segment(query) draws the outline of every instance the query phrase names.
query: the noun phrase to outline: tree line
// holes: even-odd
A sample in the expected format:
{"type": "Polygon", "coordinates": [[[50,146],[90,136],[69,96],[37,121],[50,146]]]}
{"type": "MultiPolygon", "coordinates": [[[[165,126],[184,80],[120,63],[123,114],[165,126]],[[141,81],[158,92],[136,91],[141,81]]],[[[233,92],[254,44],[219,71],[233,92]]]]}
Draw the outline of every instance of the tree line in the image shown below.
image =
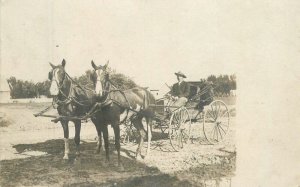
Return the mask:
{"type": "Polygon", "coordinates": [[[50,81],[48,80],[46,80],[42,82],[35,83],[31,81],[17,79],[16,77],[11,77],[7,80],[8,82],[10,87],[11,93],[10,91],[11,97],[12,99],[25,98],[38,98],[42,95],[47,96],[45,97],[50,97],[50,93],[49,91],[50,85],[50,81]]]}
{"type": "MultiPolygon", "coordinates": [[[[25,98],[39,98],[43,96],[47,97],[51,97],[49,90],[51,83],[48,79],[44,81],[35,83],[31,81],[21,80],[15,77],[11,77],[7,80],[10,86],[12,99],[25,98]]],[[[200,82],[207,83],[212,83],[214,87],[214,94],[218,96],[226,96],[230,95],[230,90],[236,90],[236,75],[221,75],[217,76],[213,75],[209,75],[206,79],[200,79],[200,82]]],[[[115,70],[109,69],[110,76],[110,80],[116,88],[123,90],[132,88],[138,86],[131,78],[121,73],[117,73],[115,70]]],[[[78,77],[73,77],[74,81],[91,89],[93,89],[93,84],[90,77],[94,71],[88,70],[84,74],[78,77]]]]}
{"type": "MultiPolygon", "coordinates": [[[[50,98],[51,97],[50,92],[50,88],[51,84],[50,80],[46,80],[41,82],[34,83],[33,81],[22,80],[15,77],[11,77],[7,80],[8,82],[11,90],[10,94],[12,99],[27,98],[35,98],[46,97],[50,98]]],[[[132,88],[138,86],[131,78],[121,73],[118,73],[114,70],[110,70],[109,68],[110,75],[110,79],[114,86],[118,88],[123,90],[132,88]]],[[[87,70],[84,74],[78,77],[71,78],[75,81],[81,85],[83,85],[88,88],[93,89],[93,84],[90,78],[91,74],[94,73],[90,70],[87,70]]]]}
{"type": "Polygon", "coordinates": [[[221,75],[217,76],[213,75],[208,76],[207,79],[201,79],[202,82],[211,82],[214,87],[214,94],[217,96],[229,96],[231,90],[236,90],[236,75],[234,74],[232,75],[221,75]]]}

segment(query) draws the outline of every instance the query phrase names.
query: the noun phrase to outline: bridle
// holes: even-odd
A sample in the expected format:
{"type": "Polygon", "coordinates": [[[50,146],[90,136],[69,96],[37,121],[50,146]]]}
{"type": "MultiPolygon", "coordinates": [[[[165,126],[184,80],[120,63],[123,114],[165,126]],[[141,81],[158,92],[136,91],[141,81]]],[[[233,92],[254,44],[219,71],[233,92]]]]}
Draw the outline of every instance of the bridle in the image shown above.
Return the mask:
{"type": "Polygon", "coordinates": [[[60,86],[59,81],[57,81],[56,77],[53,81],[53,74],[55,69],[52,70],[51,82],[54,81],[56,82],[57,86],[59,89],[60,92],[63,85],[63,83],[68,76],[66,72],[64,70],[64,75],[62,81],[61,80],[62,84],[60,86]]]}
{"type": "MultiPolygon", "coordinates": [[[[103,98],[103,100],[107,101],[109,97],[109,93],[113,90],[111,90],[111,85],[113,85],[110,80],[109,78],[109,74],[106,70],[106,69],[101,66],[97,68],[99,69],[94,70],[94,75],[95,73],[96,77],[94,81],[95,93],[98,94],[96,88],[97,84],[101,84],[101,89],[102,95],[101,93],[101,98],[103,98]],[[98,75],[96,71],[99,70],[100,69],[104,72],[100,74],[102,75],[98,75]],[[104,80],[104,84],[103,82],[104,80]]],[[[116,90],[116,87],[115,88],[116,90]]]]}
{"type": "MultiPolygon", "coordinates": [[[[117,88],[117,86],[110,80],[109,76],[109,72],[107,72],[107,70],[101,66],[97,68],[104,70],[103,71],[105,84],[102,85],[102,92],[103,92],[102,96],[106,97],[102,99],[105,101],[103,101],[104,103],[110,100],[118,105],[122,107],[125,107],[117,101],[111,98],[110,94],[114,92],[120,92],[121,94],[125,99],[129,107],[130,105],[130,104],[123,90],[117,88]],[[114,87],[113,88],[113,89],[110,88],[114,87]],[[107,88],[108,86],[108,90],[107,88]]],[[[97,75],[96,70],[94,70],[94,73],[98,76],[95,81],[95,84],[99,83],[102,84],[101,78],[102,77],[97,75]]]]}
{"type": "MultiPolygon", "coordinates": [[[[59,84],[59,83],[60,82],[55,79],[50,81],[55,81],[57,85],[59,92],[59,94],[54,97],[53,100],[52,105],[54,106],[55,104],[60,105],[66,105],[71,103],[72,102],[73,102],[82,106],[89,106],[86,104],[84,104],[75,99],[76,98],[72,96],[72,91],[73,91],[75,86],[77,86],[83,90],[86,91],[85,89],[84,89],[70,77],[68,73],[63,70],[64,75],[62,80],[61,82],[63,83],[59,84]],[[64,84],[65,80],[69,80],[70,82],[69,91],[67,96],[62,89],[64,84]],[[58,96],[60,94],[66,98],[64,100],[60,100],[58,96]]],[[[53,75],[52,74],[52,79],[53,79],[53,75]]],[[[53,73],[54,69],[52,72],[53,73]]]]}

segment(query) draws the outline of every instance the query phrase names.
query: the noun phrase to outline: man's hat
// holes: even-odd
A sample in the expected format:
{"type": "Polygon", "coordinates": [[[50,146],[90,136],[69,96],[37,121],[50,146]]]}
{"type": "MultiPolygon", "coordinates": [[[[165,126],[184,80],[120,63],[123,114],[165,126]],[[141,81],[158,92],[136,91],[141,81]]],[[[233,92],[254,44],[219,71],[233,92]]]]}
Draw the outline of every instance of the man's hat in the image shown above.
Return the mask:
{"type": "Polygon", "coordinates": [[[188,78],[180,71],[174,74],[177,76],[180,76],[184,78],[188,78]]]}

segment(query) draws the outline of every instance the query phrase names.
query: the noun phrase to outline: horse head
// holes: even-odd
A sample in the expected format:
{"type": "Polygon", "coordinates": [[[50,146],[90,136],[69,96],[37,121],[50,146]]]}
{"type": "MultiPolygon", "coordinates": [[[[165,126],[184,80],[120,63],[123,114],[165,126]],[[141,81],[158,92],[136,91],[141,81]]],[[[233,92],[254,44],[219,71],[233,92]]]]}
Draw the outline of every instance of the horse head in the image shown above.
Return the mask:
{"type": "Polygon", "coordinates": [[[66,63],[66,62],[63,58],[61,65],[54,66],[51,62],[50,65],[52,68],[53,69],[49,72],[48,77],[51,82],[50,90],[50,94],[54,96],[58,95],[65,79],[66,77],[66,73],[64,68],[66,63]]]}
{"type": "Polygon", "coordinates": [[[107,66],[108,68],[109,60],[104,66],[100,65],[98,66],[92,61],[91,60],[91,64],[94,70],[90,78],[91,78],[92,82],[93,82],[95,91],[100,97],[104,95],[104,93],[108,91],[107,88],[108,86],[109,74],[107,70],[107,66]]]}

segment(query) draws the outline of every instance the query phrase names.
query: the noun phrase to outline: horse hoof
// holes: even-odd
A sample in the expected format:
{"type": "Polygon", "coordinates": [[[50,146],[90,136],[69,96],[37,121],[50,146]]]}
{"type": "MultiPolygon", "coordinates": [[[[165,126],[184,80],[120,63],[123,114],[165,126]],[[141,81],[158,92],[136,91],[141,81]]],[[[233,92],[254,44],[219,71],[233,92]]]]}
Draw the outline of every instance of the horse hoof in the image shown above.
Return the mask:
{"type": "Polygon", "coordinates": [[[136,158],[137,161],[143,160],[144,159],[140,156],[142,155],[137,155],[136,158]]]}
{"type": "Polygon", "coordinates": [[[118,171],[123,172],[125,171],[124,167],[121,163],[118,167],[118,171]]]}
{"type": "Polygon", "coordinates": [[[63,159],[65,160],[69,160],[69,156],[67,155],[65,155],[63,159]]]}
{"type": "Polygon", "coordinates": [[[94,154],[100,154],[100,149],[96,149],[94,152],[94,154]]]}

